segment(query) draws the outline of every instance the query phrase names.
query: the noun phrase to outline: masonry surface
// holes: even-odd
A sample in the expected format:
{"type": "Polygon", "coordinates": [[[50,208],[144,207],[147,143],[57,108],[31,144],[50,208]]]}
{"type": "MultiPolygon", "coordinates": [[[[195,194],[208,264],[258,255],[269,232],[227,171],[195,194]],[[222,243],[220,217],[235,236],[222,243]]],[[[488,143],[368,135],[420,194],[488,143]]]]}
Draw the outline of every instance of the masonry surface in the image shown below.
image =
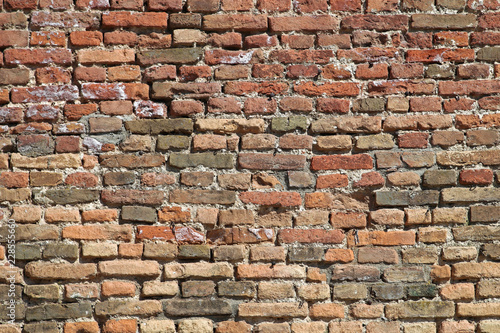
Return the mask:
{"type": "Polygon", "coordinates": [[[0,331],[4,333],[421,333],[500,333],[500,146],[500,1],[494,0],[116,0],[2,0],[0,18],[0,331]],[[15,268],[7,265],[9,218],[16,222],[15,268]],[[9,323],[9,303],[16,301],[15,321],[9,323]]]}

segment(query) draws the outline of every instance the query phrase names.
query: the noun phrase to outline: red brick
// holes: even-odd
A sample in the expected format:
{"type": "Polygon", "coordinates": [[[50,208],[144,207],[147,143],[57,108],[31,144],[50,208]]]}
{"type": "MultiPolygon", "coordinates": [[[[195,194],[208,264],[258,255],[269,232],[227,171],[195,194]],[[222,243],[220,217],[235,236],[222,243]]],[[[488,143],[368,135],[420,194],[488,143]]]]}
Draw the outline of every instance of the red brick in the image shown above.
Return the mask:
{"type": "Polygon", "coordinates": [[[311,170],[330,170],[345,169],[350,170],[365,169],[369,169],[373,168],[373,161],[370,155],[364,154],[358,154],[356,155],[342,155],[320,156],[314,156],[311,161],[311,170]]]}
{"type": "Polygon", "coordinates": [[[316,108],[318,112],[331,113],[348,113],[350,108],[350,101],[345,99],[320,98],[318,98],[317,101],[316,108]]]}
{"type": "Polygon", "coordinates": [[[171,47],[172,43],[172,35],[168,34],[152,33],[148,35],[139,35],[138,43],[140,47],[147,48],[155,49],[156,48],[167,48],[171,47]]]}
{"type": "Polygon", "coordinates": [[[162,191],[150,190],[132,190],[122,189],[120,190],[103,190],[101,193],[101,199],[103,203],[109,206],[132,205],[139,204],[137,205],[156,206],[160,205],[163,201],[164,197],[164,193],[162,191]]]}
{"type": "Polygon", "coordinates": [[[126,0],[112,0],[111,3],[111,8],[114,9],[121,9],[138,10],[142,10],[142,8],[144,4],[143,0],[132,0],[134,1],[126,0]]]}
{"type": "Polygon", "coordinates": [[[131,28],[129,27],[154,28],[167,28],[167,21],[168,15],[165,13],[155,13],[149,12],[145,13],[123,12],[115,11],[117,12],[107,12],[102,14],[102,23],[103,27],[115,28],[118,27],[124,27],[131,28]]]}
{"type": "Polygon", "coordinates": [[[428,145],[428,137],[429,137],[428,133],[405,133],[407,134],[402,134],[398,136],[398,146],[401,148],[426,148],[428,145]]]}
{"type": "Polygon", "coordinates": [[[117,296],[134,296],[135,294],[136,288],[135,284],[131,282],[121,281],[104,281],[101,286],[101,290],[102,296],[106,297],[117,296]]]}
{"type": "Polygon", "coordinates": [[[337,244],[342,242],[344,238],[344,233],[339,230],[310,229],[306,230],[298,229],[280,229],[278,236],[280,243],[292,243],[296,242],[303,243],[316,243],[333,244],[337,244]]]}
{"type": "Polygon", "coordinates": [[[25,88],[13,88],[11,91],[11,98],[12,102],[17,103],[31,103],[59,101],[69,101],[74,100],[79,98],[79,92],[78,87],[71,85],[56,85],[52,86],[45,86],[25,88]]]}
{"type": "Polygon", "coordinates": [[[343,19],[341,23],[341,27],[346,29],[353,30],[359,29],[364,30],[375,30],[379,31],[396,30],[401,30],[406,31],[408,28],[409,17],[405,15],[380,15],[368,14],[366,15],[357,15],[349,16],[343,19]]]}
{"type": "Polygon", "coordinates": [[[324,95],[328,96],[341,97],[357,96],[360,90],[358,84],[351,82],[346,82],[326,83],[319,85],[313,82],[308,82],[304,83],[294,84],[294,91],[300,94],[308,96],[319,96],[324,95]]]}
{"type": "Polygon", "coordinates": [[[177,12],[182,10],[182,0],[149,0],[148,3],[148,8],[149,10],[158,11],[168,11],[177,12]]]}
{"type": "Polygon", "coordinates": [[[11,172],[3,171],[5,172],[0,173],[0,185],[9,188],[19,188],[28,187],[29,181],[29,173],[23,172],[11,172]]]}
{"type": "Polygon", "coordinates": [[[239,11],[247,11],[253,9],[254,5],[253,0],[222,0],[222,5],[221,3],[222,10],[227,11],[234,11],[232,10],[239,11]]]}
{"type": "Polygon", "coordinates": [[[171,80],[176,78],[176,67],[173,65],[166,65],[162,66],[159,66],[151,67],[145,70],[143,75],[145,80],[148,81],[152,81],[171,80]]]}
{"type": "Polygon", "coordinates": [[[228,244],[251,243],[258,243],[263,242],[270,241],[274,240],[274,231],[270,229],[240,228],[235,227],[231,228],[219,229],[211,230],[207,231],[207,239],[213,243],[218,244],[228,244]]]}
{"type": "Polygon", "coordinates": [[[89,115],[93,113],[97,112],[97,105],[95,104],[66,104],[64,108],[64,114],[68,120],[72,121],[77,120],[79,120],[81,117],[89,115]]]}
{"type": "Polygon", "coordinates": [[[495,0],[488,0],[480,3],[474,0],[468,0],[467,3],[467,8],[474,10],[482,10],[489,9],[494,10],[499,8],[500,4],[495,0]]]}
{"type": "Polygon", "coordinates": [[[48,67],[46,68],[40,68],[36,69],[35,74],[36,80],[38,84],[61,83],[71,83],[71,73],[67,70],[55,67],[48,67]]]}
{"type": "Polygon", "coordinates": [[[367,3],[367,11],[371,13],[381,12],[386,11],[396,11],[398,6],[398,0],[368,0],[367,3]]]}
{"type": "MultiPolygon", "coordinates": [[[[317,42],[318,46],[336,46],[340,49],[347,49],[351,47],[351,39],[349,34],[332,34],[334,35],[323,34],[319,33],[317,37],[317,42]]],[[[353,3],[353,0],[349,2],[353,3]]]]}
{"type": "Polygon", "coordinates": [[[210,78],[212,72],[210,67],[206,66],[181,66],[179,74],[180,74],[180,78],[185,81],[193,81],[199,78],[210,78]]]}
{"type": "Polygon", "coordinates": [[[199,134],[193,137],[193,150],[199,151],[204,150],[214,150],[223,149],[227,148],[227,140],[225,136],[219,135],[207,134],[203,135],[199,134]]]}
{"type": "Polygon", "coordinates": [[[286,135],[281,136],[279,142],[279,147],[283,149],[305,149],[312,150],[313,142],[313,137],[306,135],[284,134],[286,135]]]}
{"type": "Polygon", "coordinates": [[[282,44],[286,44],[287,45],[292,49],[306,49],[313,48],[314,46],[315,36],[311,35],[283,35],[282,34],[281,39],[282,44]]]}
{"type": "Polygon", "coordinates": [[[127,49],[105,50],[86,49],[78,51],[77,56],[78,62],[82,64],[113,64],[130,63],[135,61],[135,50],[127,49]]]}
{"type": "Polygon", "coordinates": [[[105,32],[104,35],[104,44],[111,45],[124,45],[133,46],[137,44],[138,43],[138,39],[137,34],[133,32],[123,31],[114,31],[112,32],[105,32]]]}
{"type": "Polygon", "coordinates": [[[485,64],[469,64],[465,65],[459,65],[458,68],[457,73],[457,77],[462,78],[468,79],[487,78],[489,77],[490,67],[489,65],[485,64]]]}
{"type": "Polygon", "coordinates": [[[439,63],[451,61],[457,62],[472,61],[474,60],[475,56],[474,50],[470,49],[448,49],[443,49],[421,50],[407,50],[407,56],[406,61],[409,62],[434,63],[439,63]]]}
{"type": "Polygon", "coordinates": [[[346,187],[348,184],[348,179],[347,175],[341,174],[333,174],[329,175],[319,175],[316,182],[316,189],[329,188],[346,187]]]}
{"type": "Polygon", "coordinates": [[[270,100],[266,98],[246,98],[244,105],[244,113],[249,115],[258,114],[271,114],[276,112],[277,108],[277,103],[274,99],[270,100]]]}
{"type": "Polygon", "coordinates": [[[226,48],[233,49],[240,49],[242,46],[242,36],[240,33],[232,32],[227,32],[229,33],[219,34],[212,34],[208,42],[213,46],[216,47],[226,48]]]}
{"type": "Polygon", "coordinates": [[[57,46],[64,47],[66,44],[66,36],[64,32],[54,31],[36,31],[31,33],[30,45],[32,46],[36,45],[41,46],[57,46]]]}
{"type": "Polygon", "coordinates": [[[172,101],[170,108],[170,115],[176,117],[188,116],[193,115],[200,113],[203,113],[205,108],[203,103],[199,101],[181,100],[176,101],[172,101]]]}
{"type": "Polygon", "coordinates": [[[399,57],[399,51],[394,48],[386,48],[372,47],[370,48],[357,48],[350,50],[339,50],[337,53],[337,57],[340,59],[350,59],[355,62],[374,62],[384,60],[386,59],[395,60],[399,57]]]}
{"type": "Polygon", "coordinates": [[[260,170],[290,170],[301,169],[305,166],[306,158],[302,155],[268,154],[246,153],[240,153],[238,157],[238,163],[241,168],[260,170]]]}
{"type": "Polygon", "coordinates": [[[334,11],[359,12],[361,11],[362,2],[361,0],[337,0],[331,2],[331,10],[334,11]]]}
{"type": "Polygon", "coordinates": [[[362,228],[366,227],[367,223],[366,213],[347,212],[349,213],[337,212],[332,212],[330,217],[330,221],[333,227],[341,229],[362,228]]]}
{"type": "Polygon", "coordinates": [[[67,176],[65,182],[66,184],[78,187],[86,188],[87,187],[95,187],[98,183],[98,178],[94,174],[87,172],[76,172],[78,173],[73,173],[67,176]]]}
{"type": "MultiPolygon", "coordinates": [[[[371,172],[363,173],[360,180],[353,183],[353,187],[377,187],[382,186],[385,184],[385,180],[381,174],[377,172],[373,171],[375,172],[371,172]]],[[[380,167],[378,164],[376,166],[380,167]]]]}
{"type": "Polygon", "coordinates": [[[22,108],[16,107],[3,107],[1,108],[0,109],[0,123],[3,124],[12,123],[16,123],[21,122],[24,117],[24,112],[22,108]]]}
{"type": "Polygon", "coordinates": [[[460,172],[459,179],[460,184],[465,185],[488,185],[492,183],[493,179],[493,174],[492,170],[488,169],[471,169],[467,170],[463,170],[460,172]]]}
{"type": "Polygon", "coordinates": [[[106,70],[105,68],[97,67],[77,67],[74,71],[74,75],[75,79],[83,81],[104,82],[106,79],[106,70]]]}
{"type": "Polygon", "coordinates": [[[410,99],[410,111],[417,112],[432,112],[441,111],[441,101],[442,101],[440,97],[415,97],[410,99]]]}
{"type": "Polygon", "coordinates": [[[366,333],[399,333],[400,331],[400,323],[398,322],[370,322],[369,324],[368,322],[366,329],[367,329],[366,333]]]}
{"type": "Polygon", "coordinates": [[[137,229],[137,236],[136,236],[138,240],[148,239],[153,240],[162,240],[171,241],[175,240],[175,236],[173,231],[171,227],[157,226],[138,226],[137,229]]]}
{"type": "Polygon", "coordinates": [[[321,11],[326,12],[328,9],[328,5],[326,0],[297,0],[297,1],[293,3],[294,7],[294,10],[300,13],[309,13],[317,11],[321,11]]]}
{"type": "Polygon", "coordinates": [[[219,323],[215,332],[218,333],[251,333],[252,327],[252,326],[243,321],[234,322],[232,321],[225,321],[219,323]]]}
{"type": "Polygon", "coordinates": [[[172,222],[183,223],[190,222],[191,218],[191,214],[189,210],[185,211],[183,211],[181,207],[163,207],[162,209],[158,211],[158,218],[160,222],[172,222]]]}
{"type": "Polygon", "coordinates": [[[456,46],[460,47],[464,47],[468,46],[469,42],[469,37],[467,32],[457,32],[447,31],[443,31],[434,34],[434,44],[437,45],[449,46],[450,47],[456,46]]]}
{"type": "Polygon", "coordinates": [[[246,64],[254,62],[254,60],[259,54],[253,50],[247,51],[235,51],[221,50],[217,49],[215,50],[209,50],[205,51],[205,61],[208,65],[225,64],[235,65],[236,64],[246,64]]]}
{"type": "Polygon", "coordinates": [[[288,84],[284,82],[271,82],[269,81],[260,83],[254,82],[245,82],[241,81],[239,82],[228,82],[225,86],[224,92],[227,94],[241,95],[245,95],[254,92],[265,95],[272,94],[282,94],[288,90],[288,84]]]}
{"type": "Polygon", "coordinates": [[[198,231],[193,228],[189,227],[176,227],[174,228],[175,238],[178,244],[197,244],[204,243],[205,241],[205,236],[204,232],[202,232],[198,231]]]}
{"type": "Polygon", "coordinates": [[[28,42],[29,34],[27,31],[17,30],[2,30],[0,33],[0,48],[13,47],[24,47],[28,46],[28,42]]]}
{"type": "MultiPolygon", "coordinates": [[[[253,48],[258,48],[273,47],[278,45],[279,43],[278,38],[275,36],[270,36],[266,34],[262,34],[260,35],[256,35],[246,36],[244,42],[244,47],[248,49],[253,48]]],[[[230,0],[225,0],[228,1],[232,1],[230,0]]]]}
{"type": "Polygon", "coordinates": [[[242,192],[239,197],[242,202],[246,203],[250,203],[258,205],[272,206],[279,207],[288,207],[299,206],[302,204],[302,200],[300,194],[296,192],[242,192]]]}
{"type": "Polygon", "coordinates": [[[100,19],[98,13],[82,12],[71,12],[67,11],[63,12],[57,12],[37,11],[32,13],[31,21],[31,25],[36,28],[56,26],[60,28],[72,28],[95,29],[99,28],[100,19]]]}
{"type": "Polygon", "coordinates": [[[500,45],[500,33],[498,32],[488,31],[490,32],[477,32],[471,33],[470,39],[470,43],[472,46],[487,45],[500,45]]]}
{"type": "Polygon", "coordinates": [[[325,64],[329,63],[334,56],[334,52],[331,50],[273,50],[269,56],[270,60],[276,60],[279,62],[287,64],[302,63],[308,63],[325,64]]]}
{"type": "Polygon", "coordinates": [[[322,77],[328,79],[335,79],[340,80],[347,79],[351,78],[351,74],[352,75],[350,71],[337,65],[329,64],[331,65],[324,66],[322,72],[322,77]]]}
{"type": "Polygon", "coordinates": [[[423,94],[432,94],[435,88],[435,84],[431,82],[420,81],[402,80],[392,80],[390,81],[386,81],[370,82],[368,85],[367,90],[370,95],[384,95],[401,93],[416,94],[414,95],[423,94]]]}
{"type": "Polygon", "coordinates": [[[313,108],[313,104],[311,99],[298,97],[285,97],[281,99],[279,106],[282,111],[306,112],[310,112],[313,108]]]}
{"type": "Polygon", "coordinates": [[[358,251],[358,263],[378,263],[395,264],[399,263],[397,251],[391,248],[375,247],[369,248],[360,248],[358,251]]]}
{"type": "Polygon", "coordinates": [[[286,0],[258,0],[257,3],[257,8],[262,11],[273,12],[283,12],[287,11],[291,9],[291,6],[290,1],[286,0]]]}
{"type": "Polygon", "coordinates": [[[84,83],[82,86],[82,94],[85,99],[96,100],[107,100],[130,99],[134,100],[143,99],[149,99],[149,86],[145,84],[135,83],[115,83],[117,84],[105,83],[101,84],[97,83],[84,83]]]}
{"type": "MultiPolygon", "coordinates": [[[[0,104],[5,104],[9,103],[10,99],[9,98],[9,90],[7,89],[0,89],[0,104]]],[[[0,60],[0,66],[4,64],[3,63],[2,60],[1,60],[0,60]]],[[[0,51],[0,59],[3,59],[2,58],[2,55],[0,51]]]]}
{"type": "Polygon", "coordinates": [[[475,102],[475,100],[466,98],[458,98],[460,99],[455,99],[445,100],[443,103],[443,108],[445,112],[452,113],[459,110],[470,110],[472,109],[475,102]]]}
{"type": "Polygon", "coordinates": [[[334,262],[345,263],[352,262],[354,259],[354,254],[352,250],[348,249],[328,249],[325,254],[325,261],[328,262],[334,262]]]}
{"type": "Polygon", "coordinates": [[[23,9],[27,10],[31,10],[36,9],[37,5],[37,1],[35,0],[4,0],[4,4],[7,9],[14,10],[19,9],[23,10],[23,9]]]}
{"type": "Polygon", "coordinates": [[[99,325],[97,322],[93,321],[85,321],[83,322],[69,322],[64,324],[64,333],[77,333],[81,332],[92,333],[99,333],[99,325]]]}
{"type": "Polygon", "coordinates": [[[105,322],[103,329],[103,333],[135,333],[137,330],[137,319],[122,319],[116,320],[112,319],[105,322]]]}
{"type": "Polygon", "coordinates": [[[357,66],[355,77],[359,79],[369,80],[374,79],[386,79],[388,76],[388,65],[384,63],[377,63],[373,64],[361,64],[357,66]]]}
{"type": "Polygon", "coordinates": [[[479,116],[475,115],[457,115],[455,120],[456,126],[459,129],[464,129],[478,127],[481,125],[481,120],[479,116]]]}
{"type": "Polygon", "coordinates": [[[278,78],[283,77],[283,66],[278,64],[267,65],[265,64],[255,64],[252,68],[252,75],[253,77],[262,78],[278,78]]]}
{"type": "Polygon", "coordinates": [[[225,66],[221,66],[215,69],[215,78],[218,79],[222,80],[241,79],[247,79],[250,73],[250,69],[248,66],[242,65],[229,65],[225,66]]]}
{"type": "Polygon", "coordinates": [[[233,30],[237,32],[248,32],[267,31],[267,15],[232,14],[214,14],[212,15],[205,15],[203,18],[203,29],[206,31],[224,31],[233,30]]]}
{"type": "Polygon", "coordinates": [[[349,247],[354,246],[364,246],[368,245],[383,246],[414,245],[416,240],[416,235],[415,231],[359,231],[357,234],[358,237],[355,242],[355,238],[353,233],[349,234],[347,239],[349,247]]]}
{"type": "Polygon", "coordinates": [[[478,18],[478,27],[485,29],[496,29],[500,28],[500,13],[494,12],[492,13],[487,13],[481,14],[478,18]]]}
{"type": "Polygon", "coordinates": [[[20,64],[27,65],[37,65],[49,63],[52,63],[60,65],[67,65],[71,64],[72,57],[71,55],[71,51],[67,49],[7,49],[4,53],[5,63],[11,65],[16,65],[20,64]]]}
{"type": "Polygon", "coordinates": [[[313,17],[305,15],[301,16],[297,16],[293,17],[289,16],[275,17],[269,17],[269,27],[272,32],[289,32],[293,31],[300,32],[329,31],[335,31],[337,28],[339,23],[337,18],[333,16],[327,15],[318,15],[313,17]]]}
{"type": "Polygon", "coordinates": [[[97,31],[77,31],[70,33],[70,42],[75,46],[98,46],[102,43],[103,39],[103,35],[101,32],[97,31]]]}
{"type": "Polygon", "coordinates": [[[72,0],[40,0],[39,4],[40,8],[45,8],[61,10],[65,9],[69,9],[73,2],[72,0]]]}
{"type": "Polygon", "coordinates": [[[391,79],[405,79],[418,78],[422,78],[424,74],[424,66],[419,63],[412,64],[391,64],[391,79]]]}
{"type": "Polygon", "coordinates": [[[26,118],[31,121],[38,121],[36,122],[44,121],[51,122],[56,121],[60,112],[59,108],[48,105],[38,104],[40,105],[34,105],[30,106],[26,112],[26,118]]]}

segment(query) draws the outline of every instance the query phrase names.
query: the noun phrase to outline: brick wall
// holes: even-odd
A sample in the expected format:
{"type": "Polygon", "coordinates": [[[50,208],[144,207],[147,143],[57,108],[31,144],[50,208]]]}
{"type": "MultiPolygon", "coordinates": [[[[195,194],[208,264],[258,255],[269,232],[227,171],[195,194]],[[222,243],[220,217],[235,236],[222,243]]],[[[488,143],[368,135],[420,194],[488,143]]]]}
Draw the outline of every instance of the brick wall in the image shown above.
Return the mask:
{"type": "Polygon", "coordinates": [[[499,185],[500,69],[500,1],[494,0],[3,0],[0,16],[0,261],[7,264],[9,219],[16,220],[16,268],[0,265],[0,332],[50,333],[232,333],[489,333],[500,332],[500,189],[499,185]],[[8,324],[9,300],[17,300],[15,324],[8,324]],[[8,296],[11,271],[15,272],[15,298],[8,296]]]}

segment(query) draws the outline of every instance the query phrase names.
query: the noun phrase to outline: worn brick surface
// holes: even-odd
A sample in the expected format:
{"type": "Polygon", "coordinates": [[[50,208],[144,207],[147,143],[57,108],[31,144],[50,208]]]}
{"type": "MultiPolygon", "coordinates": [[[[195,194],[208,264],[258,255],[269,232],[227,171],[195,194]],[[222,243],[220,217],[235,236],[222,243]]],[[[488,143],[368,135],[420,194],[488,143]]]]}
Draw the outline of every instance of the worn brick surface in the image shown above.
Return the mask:
{"type": "Polygon", "coordinates": [[[403,333],[499,332],[500,226],[500,132],[500,3],[496,0],[100,0],[0,0],[0,284],[0,332],[97,333],[176,333],[297,333],[306,332],[403,333]],[[12,323],[7,313],[11,279],[17,308],[12,323]],[[15,236],[9,234],[9,219],[16,221],[15,236]],[[16,262],[8,266],[15,249],[16,262]]]}

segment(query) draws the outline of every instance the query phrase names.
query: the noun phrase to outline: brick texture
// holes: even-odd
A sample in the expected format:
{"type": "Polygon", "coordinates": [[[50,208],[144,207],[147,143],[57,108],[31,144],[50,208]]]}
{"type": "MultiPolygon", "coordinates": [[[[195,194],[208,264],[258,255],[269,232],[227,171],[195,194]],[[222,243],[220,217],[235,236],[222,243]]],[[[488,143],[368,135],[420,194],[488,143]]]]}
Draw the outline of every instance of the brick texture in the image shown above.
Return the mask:
{"type": "Polygon", "coordinates": [[[0,0],[0,332],[95,333],[272,333],[397,333],[500,332],[500,131],[500,2],[496,0],[0,0]],[[15,250],[9,240],[8,219],[16,221],[15,263],[8,265],[15,250]],[[16,302],[16,312],[10,312],[10,301],[16,302]]]}

